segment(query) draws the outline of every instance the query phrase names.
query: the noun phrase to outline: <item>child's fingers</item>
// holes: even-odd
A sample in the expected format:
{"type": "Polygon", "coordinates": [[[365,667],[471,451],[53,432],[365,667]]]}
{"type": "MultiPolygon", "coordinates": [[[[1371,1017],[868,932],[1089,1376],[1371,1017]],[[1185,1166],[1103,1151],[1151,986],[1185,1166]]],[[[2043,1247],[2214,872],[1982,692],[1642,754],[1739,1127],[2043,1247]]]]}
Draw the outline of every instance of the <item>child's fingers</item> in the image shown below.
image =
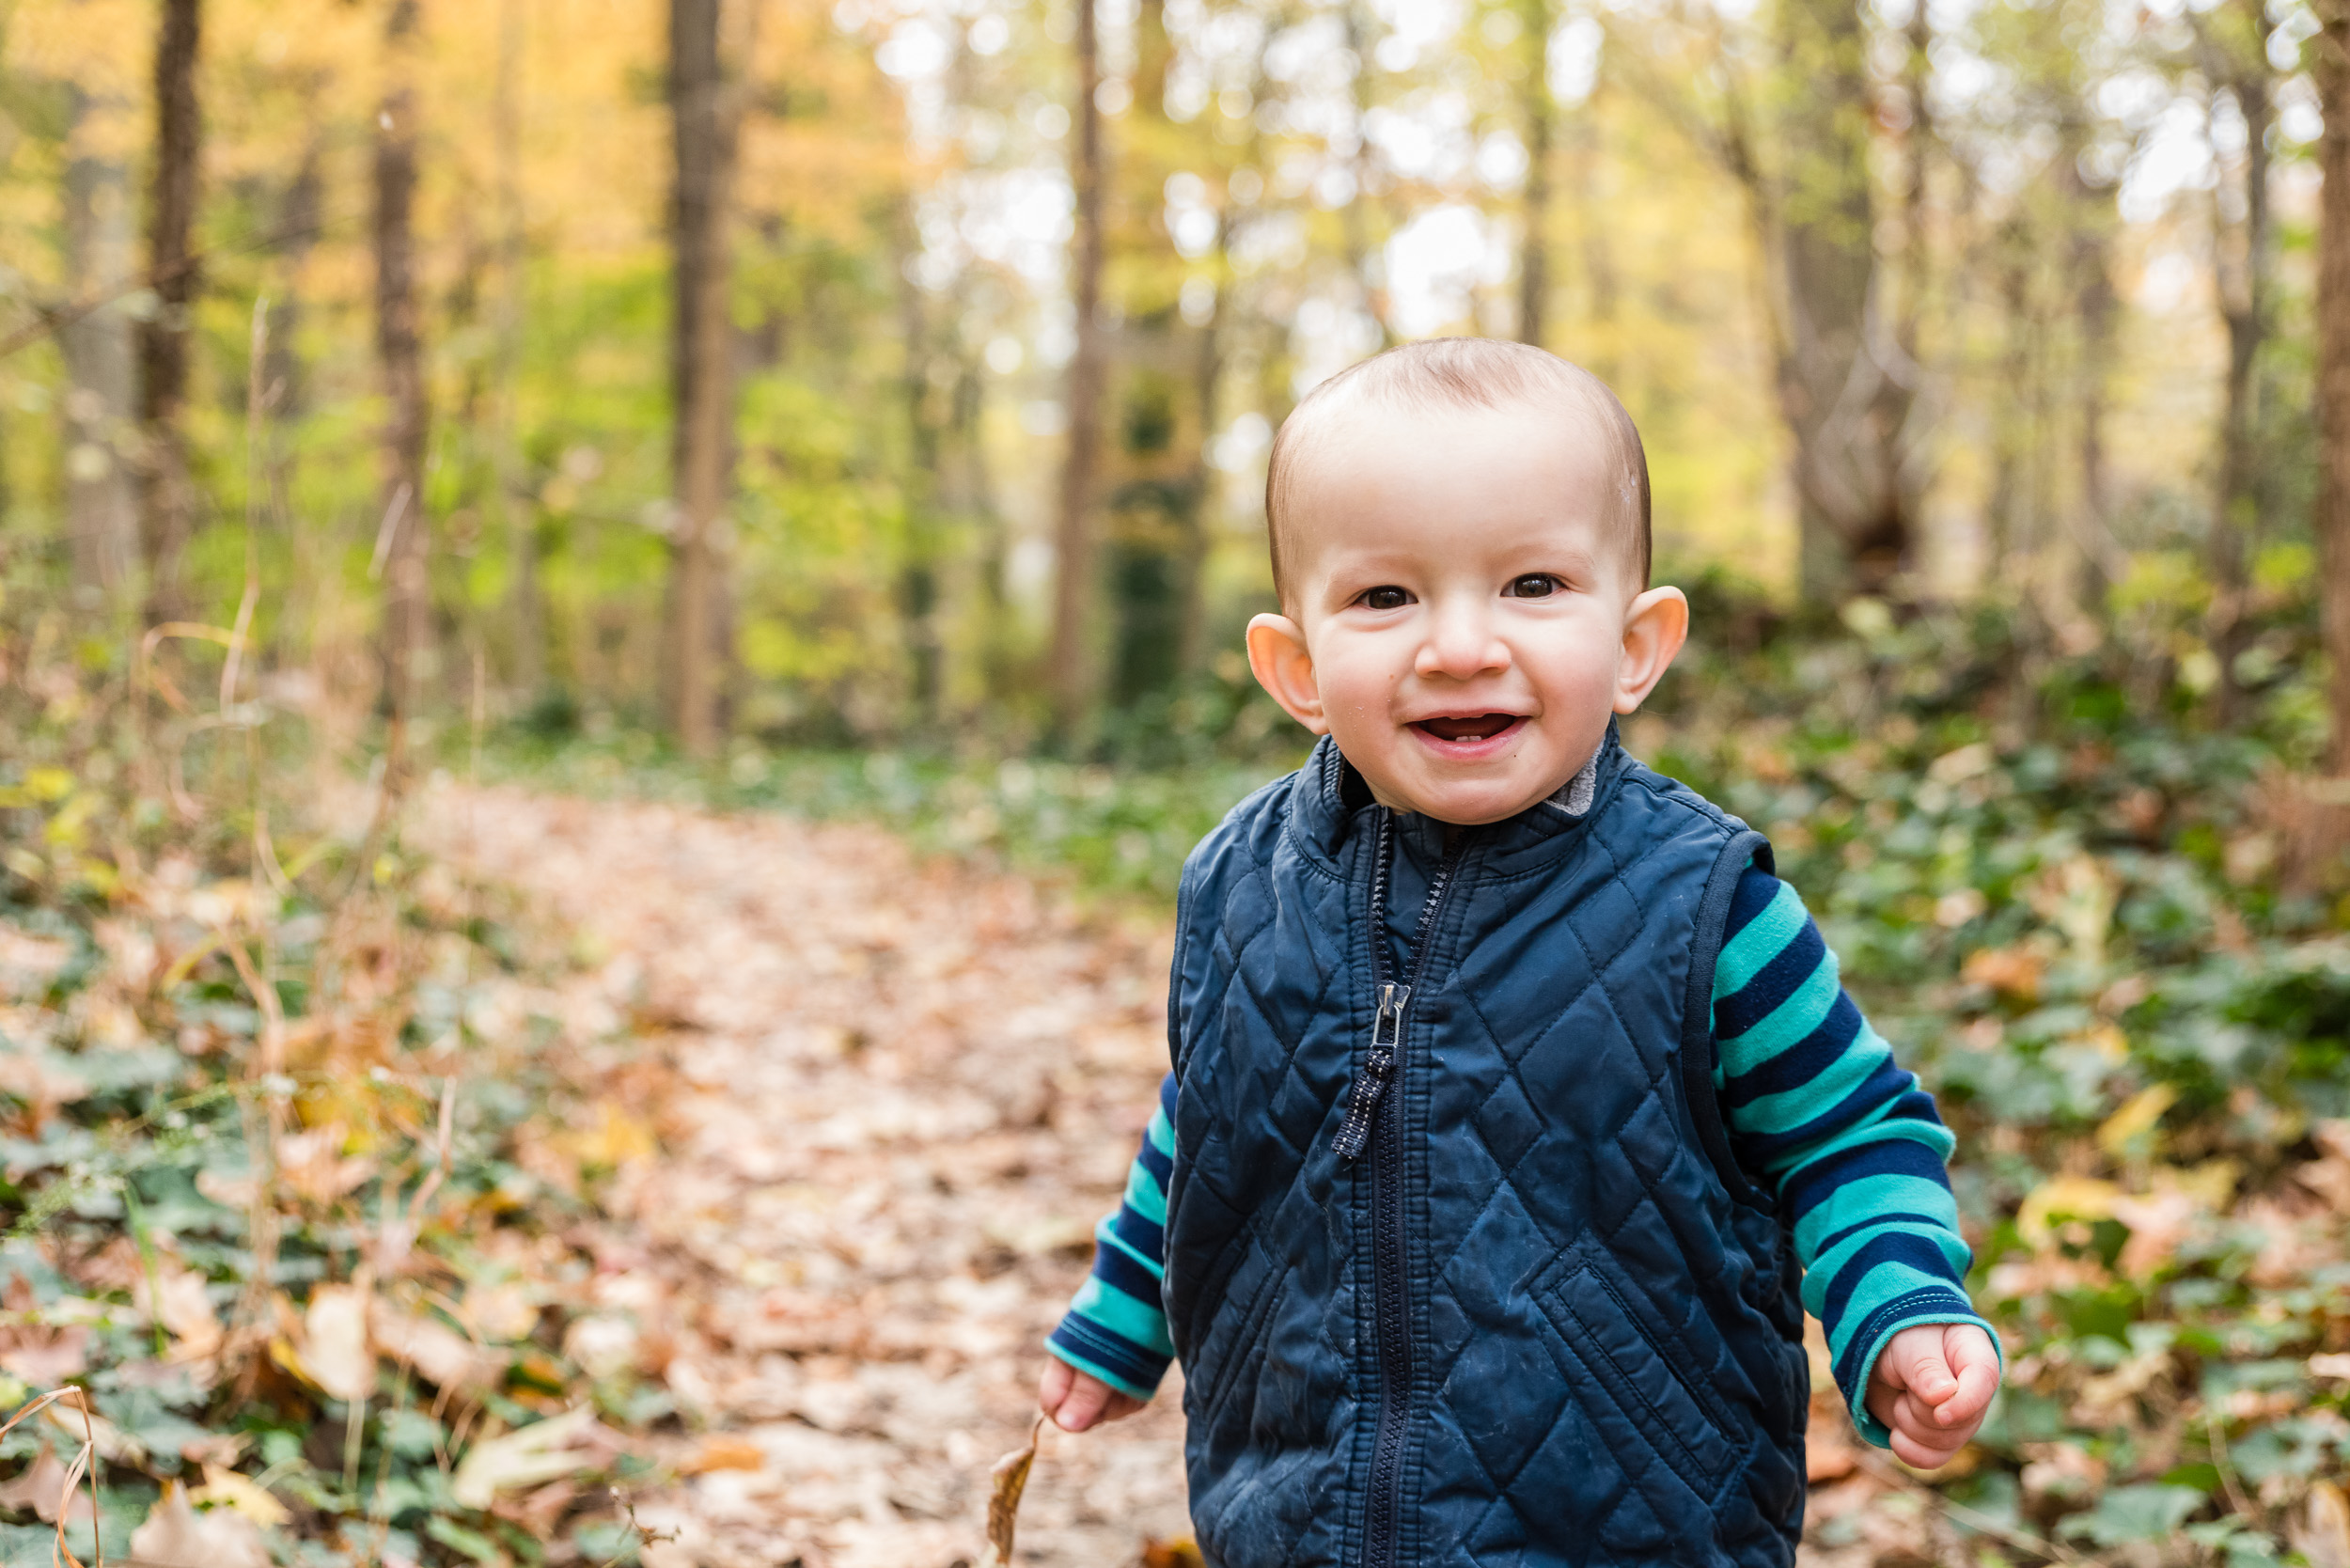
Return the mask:
{"type": "Polygon", "coordinates": [[[1939,1404],[1958,1391],[1958,1383],[1947,1361],[1939,1325],[1933,1325],[1924,1330],[1909,1330],[1898,1335],[1888,1348],[1898,1384],[1928,1404],[1939,1404]]]}
{"type": "Polygon", "coordinates": [[[1935,1469],[1948,1463],[1966,1445],[1962,1443],[1950,1447],[1933,1446],[1903,1428],[1895,1427],[1891,1432],[1889,1446],[1895,1456],[1913,1468],[1927,1470],[1935,1469]]]}
{"type": "Polygon", "coordinates": [[[1057,1358],[1047,1357],[1039,1387],[1039,1406],[1047,1416],[1055,1415],[1069,1395],[1074,1377],[1074,1368],[1057,1358]]]}
{"type": "Polygon", "coordinates": [[[1999,1366],[1996,1351],[1983,1330],[1969,1325],[1955,1325],[1945,1341],[1955,1374],[1955,1387],[1951,1394],[1937,1405],[1935,1419],[1947,1428],[1980,1419],[1986,1411],[1999,1383],[1999,1366]]]}
{"type": "Polygon", "coordinates": [[[1067,1395],[1057,1409],[1051,1412],[1055,1423],[1063,1430],[1073,1433],[1082,1432],[1100,1421],[1116,1392],[1106,1385],[1090,1375],[1073,1378],[1067,1395]]]}

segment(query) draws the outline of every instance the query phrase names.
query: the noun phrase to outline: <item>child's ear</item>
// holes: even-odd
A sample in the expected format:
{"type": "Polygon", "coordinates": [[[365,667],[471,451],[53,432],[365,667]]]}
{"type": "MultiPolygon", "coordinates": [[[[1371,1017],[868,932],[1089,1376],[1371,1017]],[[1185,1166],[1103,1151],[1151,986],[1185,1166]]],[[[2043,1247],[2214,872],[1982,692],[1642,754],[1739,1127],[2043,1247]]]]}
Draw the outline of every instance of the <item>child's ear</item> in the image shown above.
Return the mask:
{"type": "Polygon", "coordinates": [[[1296,623],[1284,615],[1260,614],[1251,619],[1246,631],[1246,645],[1250,667],[1257,681],[1292,717],[1316,735],[1326,734],[1329,729],[1314,675],[1312,658],[1303,633],[1296,623]]]}
{"type": "Polygon", "coordinates": [[[1629,714],[1637,710],[1684,645],[1689,626],[1689,607],[1684,593],[1678,588],[1664,587],[1648,589],[1634,600],[1627,612],[1613,707],[1618,714],[1629,714]]]}

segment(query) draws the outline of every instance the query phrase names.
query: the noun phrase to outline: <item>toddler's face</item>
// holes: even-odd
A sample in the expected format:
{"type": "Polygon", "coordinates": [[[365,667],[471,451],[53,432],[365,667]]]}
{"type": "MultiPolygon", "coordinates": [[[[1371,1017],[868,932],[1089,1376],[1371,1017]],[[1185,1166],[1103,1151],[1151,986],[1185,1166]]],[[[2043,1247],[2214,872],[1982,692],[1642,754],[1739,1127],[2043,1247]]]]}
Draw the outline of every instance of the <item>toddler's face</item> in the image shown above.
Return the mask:
{"type": "Polygon", "coordinates": [[[1248,631],[1252,668],[1270,692],[1310,730],[1330,734],[1382,803],[1462,825],[1497,821],[1528,808],[1569,780],[1602,741],[1610,714],[1633,712],[1668,665],[1686,633],[1687,605],[1677,588],[1637,589],[1634,551],[1615,521],[1617,478],[1599,438],[1551,410],[1408,411],[1365,406],[1303,450],[1283,540],[1291,615],[1258,617],[1248,631]]]}

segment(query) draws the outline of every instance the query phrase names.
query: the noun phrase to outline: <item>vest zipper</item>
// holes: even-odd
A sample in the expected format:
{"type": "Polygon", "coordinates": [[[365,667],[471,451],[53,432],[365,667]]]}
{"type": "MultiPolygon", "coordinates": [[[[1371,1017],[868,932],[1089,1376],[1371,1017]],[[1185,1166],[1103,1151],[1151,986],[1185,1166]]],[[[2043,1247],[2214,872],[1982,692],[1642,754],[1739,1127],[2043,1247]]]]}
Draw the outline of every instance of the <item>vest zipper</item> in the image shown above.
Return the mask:
{"type": "Polygon", "coordinates": [[[1371,1044],[1349,1099],[1349,1115],[1340,1131],[1337,1152],[1350,1160],[1361,1152],[1366,1137],[1375,1131],[1378,1147],[1371,1167],[1373,1184],[1372,1239],[1376,1332],[1381,1385],[1380,1406],[1367,1505],[1362,1568],[1394,1568],[1400,1534],[1400,1474],[1413,1374],[1404,1224],[1404,1129],[1401,1111],[1381,1118],[1376,1111],[1400,1065],[1408,1004],[1428,960],[1437,919],[1454,881],[1466,832],[1450,830],[1414,929],[1403,985],[1387,982],[1386,910],[1393,841],[1393,812],[1382,808],[1371,889],[1371,968],[1376,1006],[1371,1044]]]}

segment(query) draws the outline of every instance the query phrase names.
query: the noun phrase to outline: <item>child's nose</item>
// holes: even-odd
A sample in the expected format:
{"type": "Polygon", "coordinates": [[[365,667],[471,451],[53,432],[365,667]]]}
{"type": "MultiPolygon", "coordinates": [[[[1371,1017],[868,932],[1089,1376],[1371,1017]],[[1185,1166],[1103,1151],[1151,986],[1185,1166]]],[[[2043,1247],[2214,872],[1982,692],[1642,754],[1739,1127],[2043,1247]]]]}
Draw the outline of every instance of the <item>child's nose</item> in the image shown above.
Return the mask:
{"type": "Polygon", "coordinates": [[[1434,608],[1427,635],[1422,641],[1416,659],[1416,673],[1421,676],[1465,680],[1477,675],[1507,667],[1511,661],[1510,651],[1477,605],[1439,603],[1434,608]]]}

